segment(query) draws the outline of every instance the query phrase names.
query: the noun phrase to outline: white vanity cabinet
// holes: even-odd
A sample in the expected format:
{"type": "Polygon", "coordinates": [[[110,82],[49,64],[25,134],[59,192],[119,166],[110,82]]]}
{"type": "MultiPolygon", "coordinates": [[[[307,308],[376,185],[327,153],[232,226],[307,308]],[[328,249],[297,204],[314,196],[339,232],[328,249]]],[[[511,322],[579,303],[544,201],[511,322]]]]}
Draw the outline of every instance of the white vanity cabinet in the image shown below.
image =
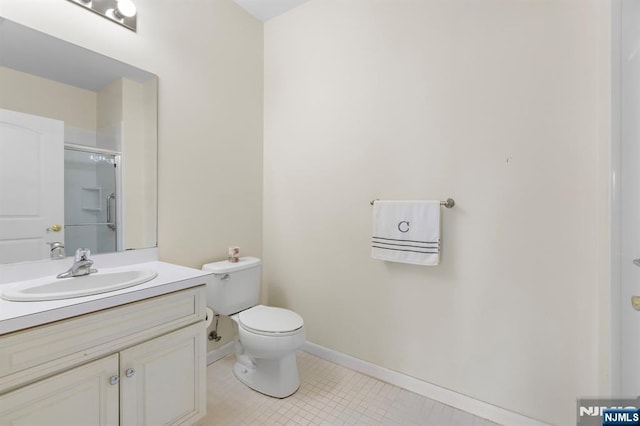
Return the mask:
{"type": "Polygon", "coordinates": [[[18,424],[35,425],[135,425],[194,424],[206,414],[205,287],[201,286],[0,336],[0,425],[18,424]]]}
{"type": "Polygon", "coordinates": [[[203,321],[199,323],[133,347],[120,353],[120,417],[122,425],[150,425],[181,424],[189,420],[193,421],[205,414],[206,402],[206,384],[205,326],[203,321]]]}
{"type": "Polygon", "coordinates": [[[118,369],[118,355],[114,354],[18,389],[0,396],[0,425],[119,425],[119,383],[110,384],[110,377],[117,377],[118,369]]]}

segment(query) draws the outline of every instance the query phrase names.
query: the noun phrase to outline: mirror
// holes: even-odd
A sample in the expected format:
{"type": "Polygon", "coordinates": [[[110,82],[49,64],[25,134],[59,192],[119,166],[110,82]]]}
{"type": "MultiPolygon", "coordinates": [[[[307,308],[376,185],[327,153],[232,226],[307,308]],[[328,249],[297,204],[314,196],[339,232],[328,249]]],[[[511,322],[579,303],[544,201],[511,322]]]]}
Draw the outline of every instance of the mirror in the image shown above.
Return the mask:
{"type": "Polygon", "coordinates": [[[0,18],[0,167],[0,264],[65,257],[56,243],[63,243],[66,255],[72,256],[78,247],[90,247],[92,254],[152,247],[157,246],[157,77],[150,73],[5,19],[0,18]]]}

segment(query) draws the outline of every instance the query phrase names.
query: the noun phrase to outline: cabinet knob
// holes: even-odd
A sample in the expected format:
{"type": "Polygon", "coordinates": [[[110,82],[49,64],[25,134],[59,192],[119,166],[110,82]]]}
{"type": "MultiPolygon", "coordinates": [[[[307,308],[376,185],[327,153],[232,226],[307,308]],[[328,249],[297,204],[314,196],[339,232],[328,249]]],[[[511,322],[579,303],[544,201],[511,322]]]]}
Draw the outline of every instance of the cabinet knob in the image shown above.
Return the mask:
{"type": "Polygon", "coordinates": [[[119,380],[119,376],[115,375],[113,376],[111,376],[109,380],[110,385],[114,385],[118,384],[119,380]]]}
{"type": "Polygon", "coordinates": [[[135,372],[136,371],[132,368],[130,368],[125,371],[125,373],[126,377],[130,378],[130,377],[134,376],[135,372]]]}

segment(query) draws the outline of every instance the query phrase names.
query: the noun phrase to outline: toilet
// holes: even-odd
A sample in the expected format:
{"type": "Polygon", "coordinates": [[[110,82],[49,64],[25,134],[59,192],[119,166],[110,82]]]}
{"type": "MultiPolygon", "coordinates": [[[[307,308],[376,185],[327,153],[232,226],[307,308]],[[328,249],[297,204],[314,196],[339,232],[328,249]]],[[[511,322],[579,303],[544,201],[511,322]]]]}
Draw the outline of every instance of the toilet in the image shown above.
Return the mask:
{"type": "Polygon", "coordinates": [[[201,269],[213,273],[214,278],[212,283],[207,284],[207,304],[216,314],[228,316],[238,325],[238,338],[235,343],[236,347],[236,362],[233,369],[236,377],[250,388],[269,396],[283,398],[290,396],[299,388],[299,378],[296,359],[296,352],[306,340],[302,317],[293,311],[259,304],[260,279],[261,275],[261,260],[254,257],[241,257],[237,263],[223,261],[206,264],[201,269]]]}

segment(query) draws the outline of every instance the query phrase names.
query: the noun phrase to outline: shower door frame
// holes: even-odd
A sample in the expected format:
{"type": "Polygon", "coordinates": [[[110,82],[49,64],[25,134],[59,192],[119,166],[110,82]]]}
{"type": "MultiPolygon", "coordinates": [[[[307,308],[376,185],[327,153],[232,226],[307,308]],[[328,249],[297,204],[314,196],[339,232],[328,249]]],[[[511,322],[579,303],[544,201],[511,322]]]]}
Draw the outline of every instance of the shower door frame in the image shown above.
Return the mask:
{"type": "Polygon", "coordinates": [[[113,156],[116,165],[115,169],[116,207],[116,252],[124,251],[124,227],[122,222],[123,212],[122,164],[122,153],[118,151],[103,149],[95,147],[64,142],[64,149],[65,149],[94,154],[100,154],[113,156]]]}

